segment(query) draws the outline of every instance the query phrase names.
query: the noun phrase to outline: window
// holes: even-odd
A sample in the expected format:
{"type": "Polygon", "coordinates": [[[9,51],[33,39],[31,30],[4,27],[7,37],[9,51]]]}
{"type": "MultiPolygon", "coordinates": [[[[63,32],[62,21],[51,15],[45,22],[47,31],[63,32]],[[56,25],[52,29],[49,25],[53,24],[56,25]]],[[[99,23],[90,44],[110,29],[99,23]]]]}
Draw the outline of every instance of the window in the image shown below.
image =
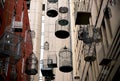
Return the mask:
{"type": "Polygon", "coordinates": [[[45,11],[45,4],[42,5],[42,10],[45,11]]]}

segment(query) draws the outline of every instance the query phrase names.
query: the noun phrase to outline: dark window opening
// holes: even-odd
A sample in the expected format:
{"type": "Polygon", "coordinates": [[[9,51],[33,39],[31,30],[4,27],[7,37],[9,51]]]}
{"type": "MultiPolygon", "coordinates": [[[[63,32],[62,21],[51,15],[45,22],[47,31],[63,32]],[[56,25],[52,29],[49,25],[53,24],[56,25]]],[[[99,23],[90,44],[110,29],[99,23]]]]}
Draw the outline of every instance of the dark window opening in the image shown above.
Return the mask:
{"type": "Polygon", "coordinates": [[[42,5],[42,10],[45,11],[45,4],[42,5]]]}

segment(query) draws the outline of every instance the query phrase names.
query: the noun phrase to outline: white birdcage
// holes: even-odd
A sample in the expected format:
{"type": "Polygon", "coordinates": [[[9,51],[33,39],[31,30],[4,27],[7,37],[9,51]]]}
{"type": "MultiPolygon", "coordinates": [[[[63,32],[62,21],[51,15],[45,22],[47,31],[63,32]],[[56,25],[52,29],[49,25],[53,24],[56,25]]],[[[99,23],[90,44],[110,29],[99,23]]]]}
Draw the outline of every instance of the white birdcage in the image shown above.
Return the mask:
{"type": "Polygon", "coordinates": [[[55,28],[55,36],[62,39],[68,38],[70,35],[70,24],[68,20],[66,19],[60,19],[56,21],[55,28]]]}
{"type": "Polygon", "coordinates": [[[63,72],[71,72],[73,70],[72,63],[72,53],[66,46],[60,50],[59,53],[59,70],[63,72]]]}
{"type": "Polygon", "coordinates": [[[48,0],[47,5],[47,13],[46,11],[47,16],[52,17],[56,17],[58,14],[58,1],[56,0],[48,0]]]}
{"type": "Polygon", "coordinates": [[[51,54],[49,55],[48,56],[48,67],[55,68],[57,67],[57,55],[55,54],[51,54]]]}

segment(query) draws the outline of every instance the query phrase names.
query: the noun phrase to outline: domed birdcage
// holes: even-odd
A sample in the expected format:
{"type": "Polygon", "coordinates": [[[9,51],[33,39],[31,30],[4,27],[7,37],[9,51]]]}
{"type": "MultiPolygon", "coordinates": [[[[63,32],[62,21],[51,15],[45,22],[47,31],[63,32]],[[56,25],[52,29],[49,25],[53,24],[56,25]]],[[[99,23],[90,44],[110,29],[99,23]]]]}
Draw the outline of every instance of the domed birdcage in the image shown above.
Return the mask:
{"type": "Polygon", "coordinates": [[[72,63],[72,52],[66,47],[62,48],[59,52],[59,70],[63,72],[71,72],[73,70],[72,63]]]}
{"type": "Polygon", "coordinates": [[[21,49],[20,46],[22,38],[20,36],[13,34],[15,33],[5,32],[3,36],[1,37],[0,42],[0,58],[5,58],[11,56],[13,56],[20,55],[20,51],[19,50],[21,49]]]}
{"type": "Polygon", "coordinates": [[[46,59],[42,59],[41,64],[41,72],[43,76],[54,76],[53,72],[53,68],[49,67],[48,66],[48,60],[46,59]]]}
{"type": "Polygon", "coordinates": [[[91,43],[93,44],[88,44],[90,45],[86,44],[84,46],[84,54],[85,52],[84,56],[84,60],[88,62],[95,61],[96,57],[96,51],[95,44],[91,43]]]}
{"type": "Polygon", "coordinates": [[[86,44],[91,44],[93,41],[93,27],[91,26],[86,26],[88,27],[84,27],[83,30],[83,42],[86,44]]]}
{"type": "Polygon", "coordinates": [[[36,75],[38,72],[38,62],[37,58],[33,52],[27,59],[26,62],[26,66],[25,73],[29,75],[36,75]]]}
{"type": "Polygon", "coordinates": [[[44,50],[49,50],[49,43],[46,41],[44,44],[44,50]]]}
{"type": "Polygon", "coordinates": [[[46,13],[48,17],[56,17],[58,14],[58,1],[56,0],[48,0],[47,5],[47,13],[46,13]]]}
{"type": "Polygon", "coordinates": [[[48,67],[55,68],[57,67],[57,55],[55,54],[51,54],[49,55],[48,56],[48,67]]]}
{"type": "Polygon", "coordinates": [[[93,41],[97,43],[98,43],[102,41],[102,38],[100,33],[100,29],[98,28],[93,28],[93,41]]]}

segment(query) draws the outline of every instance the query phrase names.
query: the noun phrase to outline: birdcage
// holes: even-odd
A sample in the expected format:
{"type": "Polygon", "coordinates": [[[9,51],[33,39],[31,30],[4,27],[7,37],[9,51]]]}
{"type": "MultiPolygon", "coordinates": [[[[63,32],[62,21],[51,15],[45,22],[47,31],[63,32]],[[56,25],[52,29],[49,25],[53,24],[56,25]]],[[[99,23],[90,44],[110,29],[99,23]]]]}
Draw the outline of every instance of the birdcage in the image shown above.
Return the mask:
{"type": "Polygon", "coordinates": [[[83,40],[83,27],[80,27],[79,31],[78,29],[78,38],[79,40],[83,40]]]}
{"type": "Polygon", "coordinates": [[[20,55],[20,51],[19,50],[21,49],[20,46],[22,38],[20,36],[13,34],[15,33],[5,32],[4,34],[0,39],[0,57],[2,58],[6,58],[7,57],[20,55]]]}
{"type": "Polygon", "coordinates": [[[46,41],[44,44],[44,50],[49,50],[49,43],[46,41]]]}
{"type": "Polygon", "coordinates": [[[94,26],[93,31],[93,41],[97,43],[101,42],[102,41],[101,32],[100,34],[100,29],[99,28],[95,28],[94,26]]]}
{"type": "Polygon", "coordinates": [[[85,44],[89,44],[93,42],[93,26],[86,26],[88,27],[84,27],[83,30],[83,41],[85,44]]]}
{"type": "Polygon", "coordinates": [[[6,76],[3,71],[4,67],[3,69],[3,62],[0,58],[0,81],[6,81],[6,76]]]}
{"type": "Polygon", "coordinates": [[[56,21],[55,30],[55,36],[62,39],[68,38],[70,34],[70,25],[68,20],[66,19],[60,19],[56,21]]]}
{"type": "Polygon", "coordinates": [[[69,72],[73,70],[72,63],[72,53],[66,46],[60,50],[59,53],[59,70],[63,72],[69,72]]]}
{"type": "Polygon", "coordinates": [[[58,2],[55,0],[48,0],[47,5],[47,12],[46,13],[48,17],[56,17],[58,14],[58,2]]]}
{"type": "Polygon", "coordinates": [[[91,4],[92,6],[91,2],[92,4],[92,0],[83,0],[81,1],[75,2],[75,7],[76,11],[75,15],[76,13],[76,19],[75,24],[78,25],[88,25],[89,23],[89,19],[91,16],[91,11],[90,13],[91,9],[91,4]],[[79,6],[78,7],[78,5],[79,5],[79,6]]]}
{"type": "Polygon", "coordinates": [[[59,12],[63,14],[66,13],[68,13],[68,7],[62,6],[64,7],[60,7],[59,10],[59,12]]]}
{"type": "Polygon", "coordinates": [[[27,58],[26,62],[26,66],[25,73],[29,75],[36,75],[38,72],[38,62],[37,58],[34,53],[30,53],[32,54],[27,58]]]}
{"type": "Polygon", "coordinates": [[[45,79],[45,81],[50,81],[55,79],[55,77],[53,76],[46,76],[45,79]]]}
{"type": "Polygon", "coordinates": [[[41,64],[41,72],[43,76],[54,76],[53,72],[53,68],[48,67],[48,59],[42,59],[41,64]]]}
{"type": "Polygon", "coordinates": [[[84,60],[88,62],[95,61],[96,57],[96,51],[95,44],[91,43],[93,44],[84,44],[84,60]]]}
{"type": "Polygon", "coordinates": [[[52,68],[56,68],[57,66],[57,58],[56,54],[52,54],[48,55],[48,67],[52,68]]]}

